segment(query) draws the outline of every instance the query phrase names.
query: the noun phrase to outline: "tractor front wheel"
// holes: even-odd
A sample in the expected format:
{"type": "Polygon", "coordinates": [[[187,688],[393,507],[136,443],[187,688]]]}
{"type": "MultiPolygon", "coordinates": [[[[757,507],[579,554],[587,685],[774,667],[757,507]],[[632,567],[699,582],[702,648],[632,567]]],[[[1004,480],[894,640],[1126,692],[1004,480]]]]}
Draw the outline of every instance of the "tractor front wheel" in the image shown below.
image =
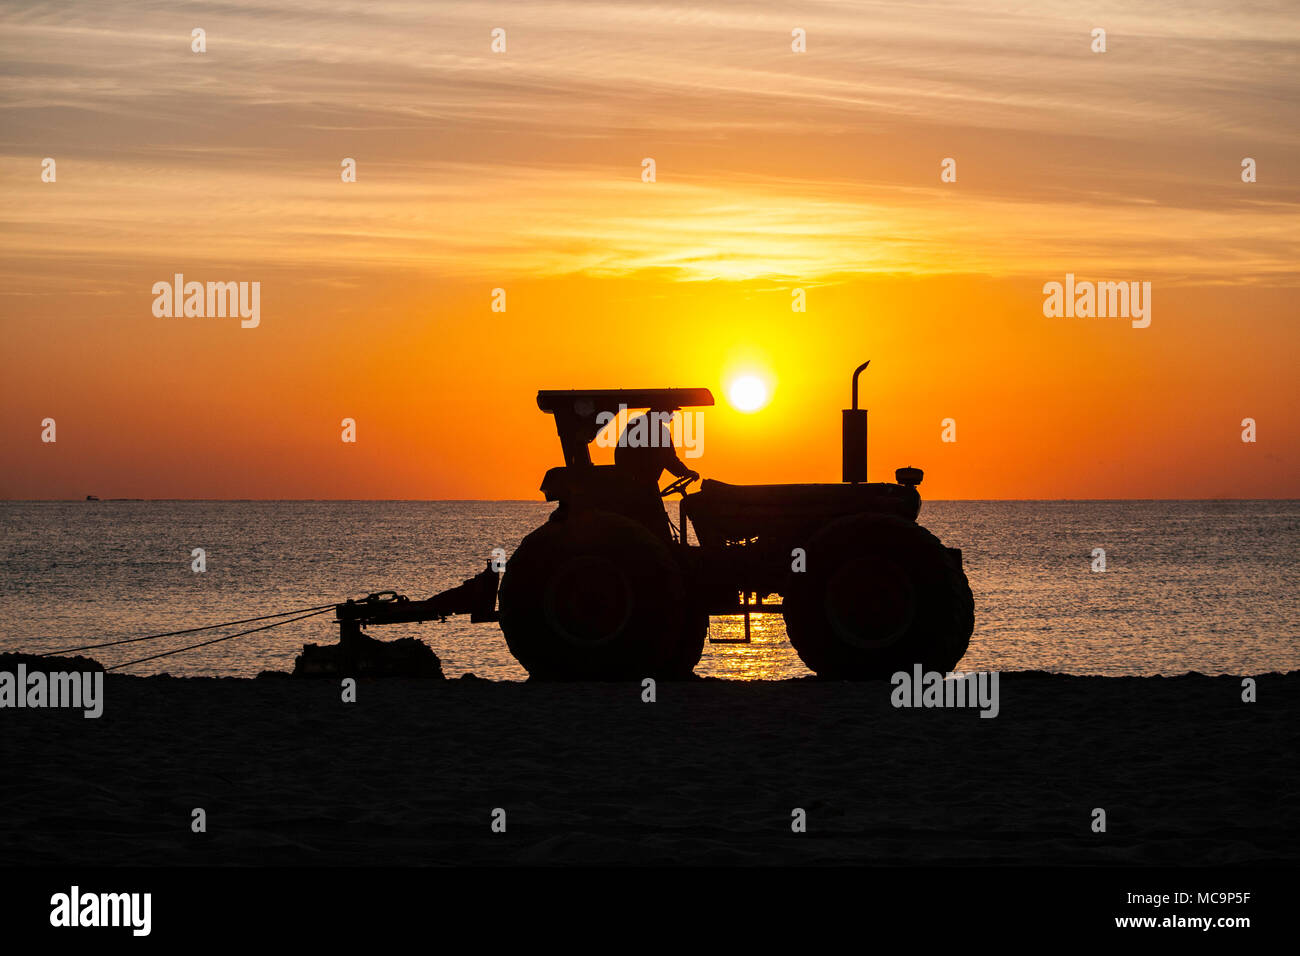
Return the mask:
{"type": "Polygon", "coordinates": [[[862,514],[837,519],[815,534],[806,546],[806,571],[789,573],[783,600],[787,634],[803,662],[819,676],[840,679],[886,678],[920,663],[924,670],[950,671],[964,655],[974,626],[973,596],[958,560],[928,530],[902,518],[862,514]]]}

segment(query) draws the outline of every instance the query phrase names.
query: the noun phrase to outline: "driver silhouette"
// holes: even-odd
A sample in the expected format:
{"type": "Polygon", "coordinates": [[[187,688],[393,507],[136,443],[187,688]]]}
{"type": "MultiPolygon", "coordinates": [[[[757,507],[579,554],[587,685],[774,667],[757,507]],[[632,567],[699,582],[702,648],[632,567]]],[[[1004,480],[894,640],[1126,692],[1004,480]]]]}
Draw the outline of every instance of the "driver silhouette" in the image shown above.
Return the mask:
{"type": "Polygon", "coordinates": [[[630,419],[621,436],[614,453],[614,465],[635,480],[653,482],[657,488],[662,471],[667,470],[676,477],[698,479],[700,474],[686,466],[677,456],[670,431],[664,422],[671,419],[673,410],[652,408],[630,419]]]}

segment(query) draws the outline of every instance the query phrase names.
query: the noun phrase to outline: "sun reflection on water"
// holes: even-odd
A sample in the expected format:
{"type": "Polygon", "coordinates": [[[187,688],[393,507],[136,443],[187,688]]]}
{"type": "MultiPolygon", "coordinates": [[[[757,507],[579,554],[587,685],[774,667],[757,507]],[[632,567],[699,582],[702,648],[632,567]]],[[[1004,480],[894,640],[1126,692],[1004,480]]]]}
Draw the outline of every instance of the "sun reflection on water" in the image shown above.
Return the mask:
{"type": "MultiPolygon", "coordinates": [[[[729,679],[762,679],[775,680],[809,676],[811,672],[802,663],[787,639],[781,614],[751,614],[751,643],[706,643],[703,656],[695,671],[697,675],[729,679]]],[[[739,615],[711,617],[709,633],[710,638],[740,639],[744,636],[743,617],[739,615]]]]}

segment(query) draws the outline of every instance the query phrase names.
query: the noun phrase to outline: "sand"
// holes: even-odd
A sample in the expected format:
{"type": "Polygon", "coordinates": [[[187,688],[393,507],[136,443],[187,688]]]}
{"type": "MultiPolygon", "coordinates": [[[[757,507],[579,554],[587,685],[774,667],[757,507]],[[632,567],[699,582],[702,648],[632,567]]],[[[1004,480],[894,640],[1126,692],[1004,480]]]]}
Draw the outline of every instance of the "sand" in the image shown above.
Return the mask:
{"type": "Polygon", "coordinates": [[[1258,677],[1258,703],[1242,703],[1236,677],[1088,678],[1026,673],[1001,675],[999,717],[981,720],[975,711],[893,709],[887,683],[693,681],[659,686],[657,703],[642,703],[639,686],[381,679],[359,682],[357,703],[344,704],[335,681],[106,676],[104,716],[94,721],[68,711],[0,710],[0,865],[375,864],[1047,864],[1232,865],[1300,862],[1296,746],[1300,715],[1300,672],[1258,677]],[[793,808],[807,811],[807,833],[790,832],[793,808]],[[191,833],[191,810],[206,810],[207,833],[191,833]],[[1095,807],[1107,811],[1107,833],[1089,829],[1095,807]],[[493,808],[506,811],[506,833],[491,832],[493,808]]]}

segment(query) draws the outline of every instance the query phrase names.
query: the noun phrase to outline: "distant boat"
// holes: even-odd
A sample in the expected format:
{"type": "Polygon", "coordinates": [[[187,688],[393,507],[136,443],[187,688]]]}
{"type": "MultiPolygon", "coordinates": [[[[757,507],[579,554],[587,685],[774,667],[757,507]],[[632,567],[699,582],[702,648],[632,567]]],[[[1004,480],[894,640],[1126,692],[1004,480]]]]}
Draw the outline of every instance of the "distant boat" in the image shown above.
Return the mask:
{"type": "Polygon", "coordinates": [[[94,495],[87,495],[85,501],[100,501],[99,497],[94,495]]]}

